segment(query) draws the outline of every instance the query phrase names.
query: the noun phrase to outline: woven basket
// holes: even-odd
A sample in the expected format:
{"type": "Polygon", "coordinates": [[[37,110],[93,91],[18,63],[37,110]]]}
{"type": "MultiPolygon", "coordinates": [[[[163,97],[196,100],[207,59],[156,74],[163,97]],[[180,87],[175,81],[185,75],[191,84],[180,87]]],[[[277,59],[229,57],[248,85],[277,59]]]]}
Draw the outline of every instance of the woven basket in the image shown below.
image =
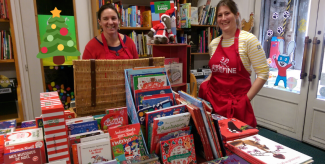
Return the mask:
{"type": "Polygon", "coordinates": [[[126,106],[125,79],[124,73],[124,69],[128,69],[136,67],[153,66],[164,66],[164,57],[158,57],[154,58],[137,59],[127,60],[77,60],[73,61],[74,73],[74,82],[75,98],[76,114],[79,116],[91,115],[104,114],[106,109],[126,106]]]}

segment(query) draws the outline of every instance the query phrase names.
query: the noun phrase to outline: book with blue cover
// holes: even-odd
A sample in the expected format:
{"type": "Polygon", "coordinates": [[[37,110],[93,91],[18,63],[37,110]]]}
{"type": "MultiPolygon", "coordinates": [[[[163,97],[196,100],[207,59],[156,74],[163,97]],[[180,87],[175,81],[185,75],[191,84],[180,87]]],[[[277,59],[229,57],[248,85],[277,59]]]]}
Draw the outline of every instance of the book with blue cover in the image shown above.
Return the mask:
{"type": "Polygon", "coordinates": [[[94,131],[98,130],[98,127],[97,122],[95,119],[94,121],[84,122],[78,123],[74,123],[70,125],[71,133],[71,135],[82,133],[94,131]]]}
{"type": "Polygon", "coordinates": [[[144,98],[143,102],[142,100],[142,105],[139,105],[139,109],[141,109],[147,107],[151,107],[155,110],[164,108],[169,107],[173,105],[172,100],[171,101],[170,97],[166,96],[167,97],[154,98],[150,99],[146,99],[144,98]]]}
{"type": "Polygon", "coordinates": [[[17,126],[16,121],[15,119],[12,120],[4,121],[0,122],[0,129],[15,128],[16,128],[16,124],[17,126]]]}

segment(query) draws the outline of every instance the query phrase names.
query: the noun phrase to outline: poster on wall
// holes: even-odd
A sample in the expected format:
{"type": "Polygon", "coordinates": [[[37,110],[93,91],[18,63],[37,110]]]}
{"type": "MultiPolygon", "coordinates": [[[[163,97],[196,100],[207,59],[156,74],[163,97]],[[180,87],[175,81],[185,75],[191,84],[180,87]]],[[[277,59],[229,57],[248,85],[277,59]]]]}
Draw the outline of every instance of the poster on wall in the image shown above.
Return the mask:
{"type": "Polygon", "coordinates": [[[75,99],[74,90],[74,82],[72,61],[78,59],[80,55],[78,48],[78,43],[76,28],[76,17],[74,14],[74,0],[50,0],[46,1],[40,0],[36,0],[37,12],[40,46],[40,51],[36,59],[38,58],[42,58],[45,86],[47,92],[52,91],[57,91],[60,97],[60,99],[65,109],[70,108],[70,102],[75,99]],[[53,59],[55,58],[60,60],[53,59]]]}

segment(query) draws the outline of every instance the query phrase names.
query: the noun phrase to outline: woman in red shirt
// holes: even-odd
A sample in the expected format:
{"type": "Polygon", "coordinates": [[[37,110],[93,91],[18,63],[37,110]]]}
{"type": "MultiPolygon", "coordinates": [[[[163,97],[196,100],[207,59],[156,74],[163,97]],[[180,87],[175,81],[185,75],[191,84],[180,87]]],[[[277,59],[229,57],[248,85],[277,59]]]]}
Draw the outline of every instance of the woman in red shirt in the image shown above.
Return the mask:
{"type": "Polygon", "coordinates": [[[132,39],[125,35],[118,33],[120,16],[115,8],[112,4],[104,4],[99,10],[97,15],[99,24],[102,29],[102,33],[90,40],[86,46],[83,54],[82,59],[135,59],[139,58],[135,45],[132,39]]]}

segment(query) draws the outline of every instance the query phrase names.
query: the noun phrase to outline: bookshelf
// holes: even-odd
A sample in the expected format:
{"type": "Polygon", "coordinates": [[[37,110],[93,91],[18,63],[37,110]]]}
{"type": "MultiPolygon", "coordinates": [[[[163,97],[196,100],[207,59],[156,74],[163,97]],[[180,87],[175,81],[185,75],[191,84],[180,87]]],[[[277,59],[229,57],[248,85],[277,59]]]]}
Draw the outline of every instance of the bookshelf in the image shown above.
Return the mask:
{"type": "MultiPolygon", "coordinates": [[[[7,1],[8,13],[9,19],[0,19],[0,24],[1,28],[10,31],[12,47],[12,51],[13,57],[15,59],[0,60],[0,68],[5,68],[5,72],[6,71],[8,71],[6,69],[13,69],[9,71],[11,71],[15,72],[15,76],[7,78],[16,78],[17,80],[16,89],[11,92],[16,92],[17,94],[16,105],[16,109],[12,109],[10,108],[11,111],[16,111],[13,113],[9,113],[4,111],[0,111],[0,119],[1,121],[13,119],[16,119],[17,123],[21,123],[24,119],[22,105],[21,86],[21,82],[18,61],[17,53],[16,48],[16,43],[14,30],[13,23],[11,20],[12,17],[10,0],[7,1]],[[4,28],[9,27],[8,30],[4,28]]],[[[2,74],[3,69],[0,69],[0,74],[2,74]]]]}

